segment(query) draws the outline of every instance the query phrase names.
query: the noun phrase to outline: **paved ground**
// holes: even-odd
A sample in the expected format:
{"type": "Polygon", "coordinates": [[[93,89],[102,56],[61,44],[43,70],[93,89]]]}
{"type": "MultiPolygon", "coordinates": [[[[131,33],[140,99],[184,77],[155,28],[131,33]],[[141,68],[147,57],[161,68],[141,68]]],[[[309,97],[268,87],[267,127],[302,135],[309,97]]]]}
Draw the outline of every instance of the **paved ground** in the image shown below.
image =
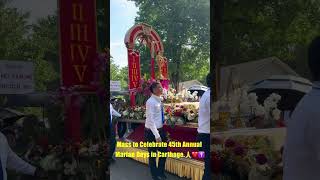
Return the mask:
{"type": "MultiPolygon", "coordinates": [[[[148,166],[144,164],[128,158],[117,158],[116,162],[111,165],[110,168],[110,180],[152,180],[148,166]]],[[[166,173],[167,179],[168,180],[186,180],[185,178],[181,178],[177,176],[172,174],[166,173]]]]}

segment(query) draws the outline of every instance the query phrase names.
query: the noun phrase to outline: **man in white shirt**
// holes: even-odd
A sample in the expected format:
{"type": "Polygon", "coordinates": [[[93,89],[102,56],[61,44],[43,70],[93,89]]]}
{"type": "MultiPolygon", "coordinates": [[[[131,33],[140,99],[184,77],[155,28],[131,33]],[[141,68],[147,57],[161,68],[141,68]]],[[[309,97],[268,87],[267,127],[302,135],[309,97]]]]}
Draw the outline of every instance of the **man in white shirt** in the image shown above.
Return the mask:
{"type": "Polygon", "coordinates": [[[320,144],[319,140],[320,136],[320,111],[319,107],[320,99],[320,37],[318,37],[313,40],[309,48],[309,67],[315,81],[313,88],[310,92],[303,97],[296,107],[287,125],[287,136],[284,153],[284,169],[283,180],[320,180],[320,144]]]}
{"type": "MultiPolygon", "coordinates": [[[[199,107],[198,130],[197,128],[198,133],[197,140],[202,143],[202,148],[201,146],[200,150],[205,152],[205,168],[202,180],[210,180],[210,129],[210,89],[208,89],[202,96],[200,100],[199,107]]],[[[212,79],[210,72],[207,76],[207,84],[209,88],[211,88],[213,81],[213,77],[212,79]]]]}
{"type": "MultiPolygon", "coordinates": [[[[152,96],[147,100],[146,105],[146,111],[145,134],[145,140],[148,142],[167,142],[167,138],[166,133],[163,129],[164,119],[164,112],[160,97],[162,94],[162,87],[160,83],[159,82],[155,82],[150,86],[150,90],[152,94],[152,96]]],[[[164,157],[160,157],[159,159],[158,166],[156,166],[156,158],[154,157],[149,156],[149,165],[151,172],[152,178],[155,180],[166,179],[166,177],[164,173],[165,167],[166,158],[164,157]]],[[[157,153],[157,151],[166,152],[167,152],[167,148],[163,147],[149,147],[148,149],[150,155],[151,153],[152,152],[157,153]]]]}
{"type": "Polygon", "coordinates": [[[24,161],[15,154],[11,149],[9,145],[5,136],[0,132],[0,180],[7,180],[7,175],[6,170],[7,168],[18,172],[23,174],[30,175],[37,177],[47,177],[46,173],[41,170],[36,168],[24,161]]]}
{"type": "Polygon", "coordinates": [[[114,153],[116,148],[116,140],[115,127],[115,123],[112,122],[112,117],[113,115],[117,117],[121,117],[121,114],[119,113],[115,110],[114,109],[111,103],[110,104],[110,152],[109,150],[110,154],[109,155],[111,162],[114,162],[115,160],[113,156],[114,153]]]}

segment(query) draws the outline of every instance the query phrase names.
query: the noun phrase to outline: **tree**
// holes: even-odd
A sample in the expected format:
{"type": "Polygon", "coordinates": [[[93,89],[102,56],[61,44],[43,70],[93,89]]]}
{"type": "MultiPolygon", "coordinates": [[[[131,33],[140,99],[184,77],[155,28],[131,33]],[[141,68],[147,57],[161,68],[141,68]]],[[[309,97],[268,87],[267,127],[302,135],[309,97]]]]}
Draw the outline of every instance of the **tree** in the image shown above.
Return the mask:
{"type": "Polygon", "coordinates": [[[110,80],[116,81],[120,81],[121,83],[121,88],[123,89],[127,89],[128,87],[128,68],[127,66],[122,68],[121,68],[117,65],[115,64],[113,59],[111,59],[110,66],[110,80]]]}
{"type": "Polygon", "coordinates": [[[59,87],[60,83],[60,72],[59,49],[59,45],[57,17],[56,15],[52,15],[38,20],[36,24],[32,25],[32,33],[30,38],[30,50],[26,52],[30,53],[29,57],[35,64],[35,77],[37,90],[42,91],[51,90],[55,90],[59,87]]]}
{"type": "Polygon", "coordinates": [[[258,0],[253,2],[248,0],[241,1],[235,0],[228,0],[223,2],[225,3],[224,20],[223,53],[225,65],[236,64],[240,63],[272,56],[276,56],[288,64],[300,74],[309,78],[307,63],[306,50],[309,43],[314,37],[319,34],[320,23],[319,18],[319,12],[320,2],[311,0],[278,0],[268,1],[258,0]]]}
{"type": "Polygon", "coordinates": [[[28,46],[27,45],[28,42],[25,36],[30,30],[30,26],[27,23],[27,19],[30,15],[27,13],[22,13],[18,11],[18,10],[14,8],[7,8],[5,2],[1,2],[0,5],[0,58],[10,60],[25,59],[28,55],[24,53],[28,46]]]}
{"type": "MultiPolygon", "coordinates": [[[[159,1],[137,0],[131,0],[135,2],[137,7],[139,7],[138,15],[135,19],[136,23],[143,22],[151,25],[158,33],[163,40],[164,48],[164,54],[169,60],[169,73],[171,72],[170,77],[176,88],[180,81],[194,79],[204,80],[209,68],[209,48],[210,38],[209,27],[210,9],[209,0],[200,0],[196,1],[190,0],[165,0],[159,1]],[[197,72],[198,70],[199,73],[190,74],[190,72],[197,72]],[[199,72],[198,67],[203,67],[199,72]]],[[[139,47],[141,54],[142,73],[150,73],[150,50],[143,47],[139,47]]]]}

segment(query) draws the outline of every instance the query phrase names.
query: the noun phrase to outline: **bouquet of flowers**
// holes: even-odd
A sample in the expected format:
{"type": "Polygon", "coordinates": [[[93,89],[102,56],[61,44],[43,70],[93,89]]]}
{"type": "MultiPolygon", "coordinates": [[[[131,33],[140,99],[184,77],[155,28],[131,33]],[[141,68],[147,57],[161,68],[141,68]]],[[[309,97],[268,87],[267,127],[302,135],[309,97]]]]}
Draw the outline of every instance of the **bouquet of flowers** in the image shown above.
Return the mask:
{"type": "Polygon", "coordinates": [[[28,161],[41,167],[50,173],[50,177],[55,177],[55,179],[59,179],[63,177],[63,179],[76,179],[80,177],[83,179],[98,179],[98,177],[104,177],[107,166],[107,157],[108,147],[106,143],[93,143],[87,140],[80,143],[74,144],[67,144],[69,143],[55,145],[51,145],[37,144],[32,146],[27,152],[24,157],[28,161]]]}
{"type": "Polygon", "coordinates": [[[173,103],[190,102],[198,102],[199,100],[198,93],[199,92],[195,91],[192,93],[184,88],[181,92],[177,93],[178,92],[174,89],[170,88],[166,94],[165,99],[164,97],[164,102],[167,103],[173,103]]]}
{"type": "Polygon", "coordinates": [[[177,95],[177,93],[175,89],[171,88],[166,92],[166,93],[163,100],[164,103],[179,103],[183,102],[183,100],[181,96],[177,95]]]}
{"type": "Polygon", "coordinates": [[[257,180],[255,179],[268,180],[272,178],[276,172],[275,170],[281,160],[281,156],[280,153],[274,150],[272,144],[269,139],[265,136],[239,136],[236,137],[225,139],[214,137],[213,142],[211,156],[212,172],[216,175],[238,179],[257,180]]]}
{"type": "Polygon", "coordinates": [[[142,120],[146,118],[146,107],[144,106],[136,106],[134,107],[125,107],[127,108],[123,111],[121,113],[124,118],[138,120],[142,120]]]}
{"type": "Polygon", "coordinates": [[[217,101],[213,103],[213,125],[216,130],[223,129],[236,128],[253,127],[262,128],[275,127],[277,123],[276,123],[280,118],[281,111],[276,107],[281,99],[280,95],[274,93],[272,94],[264,100],[263,104],[259,104],[257,95],[254,93],[248,93],[248,87],[243,87],[234,90],[231,94],[223,96],[217,101]],[[222,118],[222,114],[229,114],[224,118],[222,118]]]}
{"type": "Polygon", "coordinates": [[[170,104],[172,105],[167,105],[163,108],[165,108],[165,118],[168,124],[172,127],[174,127],[175,124],[185,124],[188,122],[193,122],[197,120],[198,114],[198,110],[195,105],[190,104],[186,105],[176,105],[170,104]]]}
{"type": "Polygon", "coordinates": [[[150,87],[153,82],[155,82],[155,80],[148,80],[144,78],[142,78],[139,83],[140,83],[141,86],[138,89],[136,93],[136,105],[141,106],[145,105],[146,102],[151,95],[150,87]]]}

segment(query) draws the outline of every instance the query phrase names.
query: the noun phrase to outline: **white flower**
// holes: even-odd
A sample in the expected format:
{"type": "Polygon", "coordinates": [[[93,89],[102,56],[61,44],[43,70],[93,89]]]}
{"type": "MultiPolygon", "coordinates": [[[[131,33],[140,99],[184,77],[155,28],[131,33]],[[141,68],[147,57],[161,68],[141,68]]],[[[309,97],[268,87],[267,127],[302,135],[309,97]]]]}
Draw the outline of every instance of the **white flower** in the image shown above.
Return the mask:
{"type": "Polygon", "coordinates": [[[272,115],[275,120],[279,120],[281,115],[281,111],[279,109],[275,109],[272,111],[272,115]]]}
{"type": "Polygon", "coordinates": [[[40,161],[40,166],[46,171],[52,170],[56,170],[58,167],[58,163],[59,165],[60,161],[57,157],[56,159],[56,155],[54,154],[50,154],[48,155],[43,159],[40,161]]]}
{"type": "Polygon", "coordinates": [[[76,175],[76,171],[75,170],[77,166],[77,164],[75,160],[74,161],[73,159],[71,164],[67,162],[65,163],[64,164],[64,174],[67,175],[76,175]]]}
{"type": "Polygon", "coordinates": [[[194,91],[192,94],[193,97],[196,97],[198,93],[198,91],[194,91]]]}
{"type": "Polygon", "coordinates": [[[87,152],[88,152],[88,148],[84,147],[83,147],[79,150],[79,154],[83,154],[87,152]]]}
{"type": "Polygon", "coordinates": [[[187,119],[190,121],[195,119],[196,115],[195,113],[189,113],[187,119]]]}
{"type": "Polygon", "coordinates": [[[134,113],[133,112],[129,114],[129,117],[132,118],[134,117],[134,113]]]}
{"type": "Polygon", "coordinates": [[[253,105],[253,104],[257,104],[257,100],[258,98],[256,94],[257,93],[251,93],[247,95],[249,96],[248,97],[249,103],[253,105]]]}
{"type": "Polygon", "coordinates": [[[125,116],[126,116],[130,113],[126,110],[122,113],[124,117],[125,116]]]}
{"type": "Polygon", "coordinates": [[[264,107],[260,105],[258,105],[255,109],[255,114],[258,116],[262,116],[266,114],[264,107]]]}
{"type": "Polygon", "coordinates": [[[89,152],[89,154],[93,155],[91,154],[96,154],[97,151],[98,153],[99,145],[97,144],[95,145],[91,145],[88,150],[89,152]]]}
{"type": "Polygon", "coordinates": [[[223,149],[224,149],[222,145],[220,144],[216,145],[218,144],[214,144],[213,147],[214,150],[217,151],[223,151],[223,149]]]}

